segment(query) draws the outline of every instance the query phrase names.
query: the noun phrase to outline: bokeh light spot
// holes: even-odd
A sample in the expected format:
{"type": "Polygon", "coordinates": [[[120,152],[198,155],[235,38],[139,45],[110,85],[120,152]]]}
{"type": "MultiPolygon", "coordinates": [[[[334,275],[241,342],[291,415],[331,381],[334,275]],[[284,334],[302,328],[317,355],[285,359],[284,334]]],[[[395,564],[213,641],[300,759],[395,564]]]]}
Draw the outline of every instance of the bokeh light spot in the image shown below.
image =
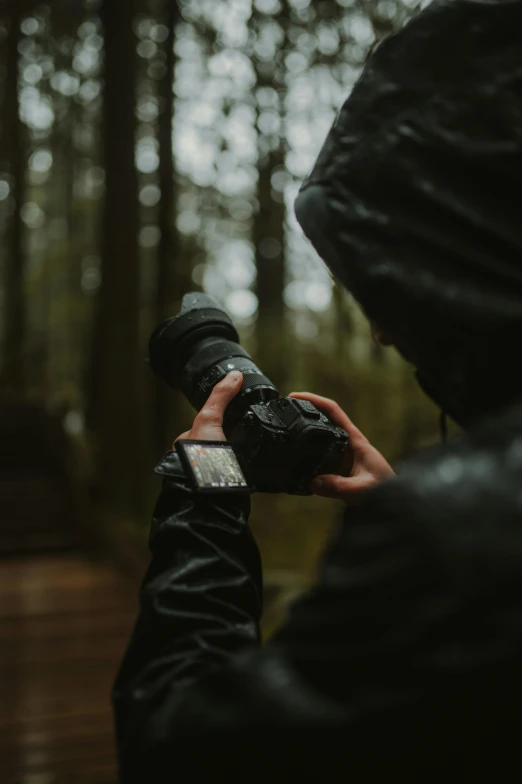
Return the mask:
{"type": "Polygon", "coordinates": [[[138,170],[143,173],[152,173],[157,170],[159,163],[159,157],[157,151],[157,143],[155,139],[151,137],[147,137],[139,141],[136,146],[136,165],[138,170]]]}
{"type": "Polygon", "coordinates": [[[306,301],[306,295],[307,283],[303,281],[293,281],[287,285],[284,290],[284,301],[287,306],[293,309],[304,308],[306,301]]]}
{"type": "Polygon", "coordinates": [[[27,202],[22,207],[20,211],[20,216],[22,220],[28,228],[33,229],[41,228],[45,221],[45,214],[38,204],[31,202],[27,202]]]}
{"type": "Polygon", "coordinates": [[[30,127],[42,131],[50,129],[54,122],[55,117],[51,101],[48,97],[41,95],[37,89],[33,87],[26,87],[21,91],[20,98],[20,114],[23,121],[30,127]]]}
{"type": "Polygon", "coordinates": [[[42,79],[43,73],[42,68],[37,63],[32,63],[23,69],[23,81],[28,84],[32,85],[36,85],[42,79]]]}
{"type": "Polygon", "coordinates": [[[81,435],[84,430],[85,422],[83,412],[73,410],[72,411],[68,411],[63,420],[63,425],[66,432],[72,437],[81,435]]]}
{"type": "Polygon", "coordinates": [[[96,291],[100,287],[102,278],[100,270],[95,267],[90,267],[83,270],[82,274],[81,283],[82,289],[87,293],[91,293],[96,291]]]}
{"type": "Polygon", "coordinates": [[[252,291],[245,289],[241,289],[232,292],[227,296],[225,307],[232,317],[242,320],[251,318],[256,312],[258,308],[258,298],[252,291]]]}
{"type": "Polygon", "coordinates": [[[39,20],[33,17],[29,17],[21,21],[20,28],[24,35],[31,36],[35,35],[39,29],[39,20]]]}
{"type": "Polygon", "coordinates": [[[240,221],[244,221],[248,220],[252,217],[253,213],[253,206],[248,201],[244,200],[239,200],[231,202],[229,209],[231,217],[235,220],[240,221]]]}
{"type": "Polygon", "coordinates": [[[160,201],[161,195],[161,191],[159,187],[153,184],[149,184],[141,188],[139,195],[140,202],[143,206],[150,207],[154,207],[160,201]]]}
{"type": "Polygon", "coordinates": [[[319,312],[327,310],[331,303],[332,299],[332,286],[328,283],[312,282],[307,285],[305,296],[305,301],[308,308],[314,311],[319,312]]]}
{"type": "Polygon", "coordinates": [[[150,249],[155,247],[159,244],[161,237],[161,230],[156,226],[146,226],[141,229],[139,235],[139,243],[142,248],[150,249]]]}
{"type": "Polygon", "coordinates": [[[0,201],[5,200],[9,195],[10,191],[10,187],[7,181],[3,180],[0,180],[0,201]]]}
{"type": "Polygon", "coordinates": [[[46,173],[51,169],[53,162],[53,155],[48,149],[41,149],[32,154],[29,160],[29,165],[32,170],[39,173],[46,173]]]}
{"type": "Polygon", "coordinates": [[[201,224],[201,220],[198,214],[187,210],[180,213],[177,219],[177,228],[182,234],[189,235],[196,233],[200,228],[201,224]]]}
{"type": "Polygon", "coordinates": [[[162,43],[166,41],[169,34],[169,30],[167,26],[162,24],[157,24],[159,25],[154,25],[150,31],[150,36],[154,42],[158,43],[162,43]]]}
{"type": "Polygon", "coordinates": [[[269,15],[275,14],[281,10],[281,5],[280,0],[255,0],[254,5],[256,9],[262,13],[269,15]]]}
{"type": "Polygon", "coordinates": [[[157,49],[157,44],[149,40],[145,40],[140,42],[137,46],[137,52],[140,57],[144,59],[149,59],[156,53],[157,49]]]}
{"type": "Polygon", "coordinates": [[[75,75],[70,74],[64,71],[58,71],[53,76],[51,80],[51,86],[63,95],[69,97],[74,95],[78,92],[80,85],[80,79],[75,75]]]}

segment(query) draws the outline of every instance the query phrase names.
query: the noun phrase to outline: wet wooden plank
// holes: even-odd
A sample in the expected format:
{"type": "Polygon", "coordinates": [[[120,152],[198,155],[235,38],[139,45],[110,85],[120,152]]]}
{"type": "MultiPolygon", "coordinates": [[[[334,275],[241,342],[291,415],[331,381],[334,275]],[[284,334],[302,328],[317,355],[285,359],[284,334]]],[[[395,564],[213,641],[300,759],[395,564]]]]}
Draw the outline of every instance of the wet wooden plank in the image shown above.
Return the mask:
{"type": "Polygon", "coordinates": [[[6,784],[117,784],[110,692],[116,672],[136,615],[138,585],[131,585],[110,566],[91,562],[79,556],[57,555],[0,561],[0,783],[6,784]]]}

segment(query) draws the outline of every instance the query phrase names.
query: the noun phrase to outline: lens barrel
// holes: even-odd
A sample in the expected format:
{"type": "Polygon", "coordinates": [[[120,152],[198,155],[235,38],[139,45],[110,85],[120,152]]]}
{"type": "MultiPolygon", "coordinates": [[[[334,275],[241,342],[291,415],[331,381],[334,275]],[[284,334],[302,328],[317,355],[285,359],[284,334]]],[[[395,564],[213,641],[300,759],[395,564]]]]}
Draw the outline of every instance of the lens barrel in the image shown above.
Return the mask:
{"type": "Polygon", "coordinates": [[[197,292],[184,296],[180,313],[162,324],[154,332],[149,343],[149,362],[155,373],[176,389],[180,389],[196,410],[201,410],[215,385],[234,369],[243,373],[243,384],[240,391],[227,410],[225,421],[225,432],[227,436],[251,405],[280,397],[277,389],[255,364],[246,350],[240,346],[238,334],[228,314],[209,296],[197,292]]]}

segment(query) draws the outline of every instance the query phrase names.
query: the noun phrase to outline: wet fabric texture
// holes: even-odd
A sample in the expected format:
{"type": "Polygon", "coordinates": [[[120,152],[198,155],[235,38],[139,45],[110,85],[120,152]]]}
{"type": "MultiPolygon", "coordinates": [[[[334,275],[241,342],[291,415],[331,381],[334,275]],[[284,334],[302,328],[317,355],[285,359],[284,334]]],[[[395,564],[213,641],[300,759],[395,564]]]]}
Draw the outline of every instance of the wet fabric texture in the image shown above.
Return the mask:
{"type": "Polygon", "coordinates": [[[399,476],[366,494],[357,508],[347,508],[342,530],[324,557],[317,586],[293,606],[285,626],[265,645],[259,643],[262,585],[259,553],[247,525],[249,498],[195,497],[176,471],[176,456],[170,453],[163,462],[164,486],[155,511],[151,534],[152,563],[142,586],[140,615],[114,689],[114,702],[122,782],[229,781],[308,781],[351,780],[376,782],[400,769],[402,781],[492,781],[517,769],[522,689],[522,409],[516,409],[461,438],[422,453],[403,465],[399,476]]]}
{"type": "Polygon", "coordinates": [[[522,181],[522,49],[519,32],[522,25],[522,2],[451,2],[435,2],[376,49],[330,132],[312,174],[303,185],[295,207],[299,222],[336,277],[346,285],[371,318],[394,338],[401,351],[417,366],[430,393],[462,425],[522,395],[522,376],[512,359],[522,339],[522,224],[519,218],[522,181]]]}
{"type": "Polygon", "coordinates": [[[356,506],[347,508],[342,529],[324,555],[316,586],[292,607],[285,625],[271,640],[261,645],[262,573],[258,549],[249,529],[250,496],[197,496],[187,484],[176,453],[167,453],[157,470],[164,480],[149,536],[152,561],[142,586],[140,614],[113,692],[121,782],[385,782],[489,782],[520,778],[521,766],[517,752],[522,722],[522,408],[516,402],[522,395],[517,362],[522,314],[522,225],[519,218],[521,151],[522,3],[435,2],[373,53],[362,77],[342,111],[296,204],[297,216],[322,257],[380,327],[391,332],[404,354],[414,361],[427,392],[467,428],[464,435],[415,456],[401,466],[399,476],[364,494],[356,506]]]}

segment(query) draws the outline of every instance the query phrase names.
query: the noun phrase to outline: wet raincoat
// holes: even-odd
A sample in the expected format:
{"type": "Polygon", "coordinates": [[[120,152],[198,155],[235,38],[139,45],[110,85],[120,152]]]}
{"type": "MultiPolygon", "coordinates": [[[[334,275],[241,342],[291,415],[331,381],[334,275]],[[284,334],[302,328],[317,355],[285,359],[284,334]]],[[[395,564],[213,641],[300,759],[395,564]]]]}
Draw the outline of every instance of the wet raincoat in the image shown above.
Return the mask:
{"type": "Polygon", "coordinates": [[[346,511],[343,527],[324,555],[317,584],[292,606],[286,624],[265,644],[260,644],[259,623],[262,611],[262,571],[258,549],[248,526],[250,496],[197,497],[191,490],[175,453],[168,453],[156,469],[164,478],[149,537],[152,561],[142,586],[140,614],[113,691],[121,781],[127,782],[501,781],[522,776],[518,750],[522,725],[522,377],[519,367],[522,330],[522,2],[435,2],[373,52],[356,87],[342,109],[296,205],[297,219],[333,273],[353,294],[370,318],[393,336],[400,350],[415,364],[422,387],[465,429],[463,435],[404,461],[398,476],[366,493],[346,511]]]}

